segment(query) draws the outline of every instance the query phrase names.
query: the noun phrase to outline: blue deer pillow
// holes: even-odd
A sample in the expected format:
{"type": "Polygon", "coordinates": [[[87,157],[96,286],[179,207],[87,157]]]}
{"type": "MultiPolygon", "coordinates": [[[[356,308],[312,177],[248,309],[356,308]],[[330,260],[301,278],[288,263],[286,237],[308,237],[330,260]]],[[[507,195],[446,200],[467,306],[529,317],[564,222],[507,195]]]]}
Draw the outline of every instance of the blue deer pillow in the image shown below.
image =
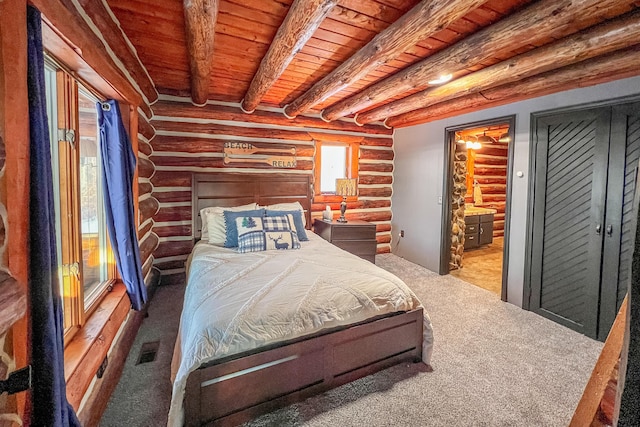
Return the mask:
{"type": "Polygon", "coordinates": [[[238,252],[243,253],[270,250],[277,250],[298,249],[301,247],[293,223],[293,217],[290,215],[268,217],[242,216],[235,219],[238,232],[238,252]]]}

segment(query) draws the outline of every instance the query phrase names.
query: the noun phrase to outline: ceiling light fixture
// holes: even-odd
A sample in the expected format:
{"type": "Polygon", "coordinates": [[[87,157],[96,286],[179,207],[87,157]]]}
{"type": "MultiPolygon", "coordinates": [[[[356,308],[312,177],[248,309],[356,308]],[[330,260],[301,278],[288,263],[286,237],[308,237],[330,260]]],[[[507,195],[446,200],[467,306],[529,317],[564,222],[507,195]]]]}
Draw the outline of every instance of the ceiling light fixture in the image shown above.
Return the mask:
{"type": "Polygon", "coordinates": [[[436,79],[434,80],[428,81],[428,84],[431,85],[437,85],[445,83],[452,79],[452,74],[448,74],[446,75],[442,75],[436,79]]]}
{"type": "Polygon", "coordinates": [[[477,137],[479,142],[486,143],[495,143],[497,142],[496,139],[490,136],[486,135],[486,131],[483,133],[484,134],[477,137]]]}
{"type": "Polygon", "coordinates": [[[502,133],[499,138],[498,141],[502,143],[508,143],[512,140],[507,132],[504,133],[502,133]]]}

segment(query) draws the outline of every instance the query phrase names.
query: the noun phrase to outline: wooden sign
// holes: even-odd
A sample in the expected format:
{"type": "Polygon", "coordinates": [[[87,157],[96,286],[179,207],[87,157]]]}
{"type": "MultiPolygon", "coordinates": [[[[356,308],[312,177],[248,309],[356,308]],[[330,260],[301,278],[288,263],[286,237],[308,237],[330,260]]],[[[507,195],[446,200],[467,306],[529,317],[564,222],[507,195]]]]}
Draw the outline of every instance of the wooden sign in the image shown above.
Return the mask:
{"type": "Polygon", "coordinates": [[[225,142],[224,147],[224,151],[225,155],[248,155],[258,153],[275,153],[290,154],[295,156],[297,148],[293,147],[285,149],[271,148],[259,148],[250,143],[240,142],[225,142]]]}
{"type": "Polygon", "coordinates": [[[283,168],[295,168],[297,164],[295,157],[283,156],[272,156],[257,158],[241,158],[229,157],[225,155],[224,160],[225,165],[232,163],[262,163],[271,165],[272,167],[283,168]]]}

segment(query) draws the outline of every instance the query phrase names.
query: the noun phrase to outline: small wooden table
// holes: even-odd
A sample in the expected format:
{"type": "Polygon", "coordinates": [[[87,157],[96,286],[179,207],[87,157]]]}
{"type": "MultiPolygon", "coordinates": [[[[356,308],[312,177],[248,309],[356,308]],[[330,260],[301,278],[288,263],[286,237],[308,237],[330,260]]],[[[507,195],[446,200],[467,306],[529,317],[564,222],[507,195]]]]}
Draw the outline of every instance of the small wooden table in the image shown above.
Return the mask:
{"type": "Polygon", "coordinates": [[[375,257],[377,248],[376,233],[376,225],[365,221],[355,220],[351,220],[346,223],[341,223],[334,220],[329,222],[324,220],[314,219],[314,232],[333,244],[351,253],[369,261],[375,264],[375,257]]]}

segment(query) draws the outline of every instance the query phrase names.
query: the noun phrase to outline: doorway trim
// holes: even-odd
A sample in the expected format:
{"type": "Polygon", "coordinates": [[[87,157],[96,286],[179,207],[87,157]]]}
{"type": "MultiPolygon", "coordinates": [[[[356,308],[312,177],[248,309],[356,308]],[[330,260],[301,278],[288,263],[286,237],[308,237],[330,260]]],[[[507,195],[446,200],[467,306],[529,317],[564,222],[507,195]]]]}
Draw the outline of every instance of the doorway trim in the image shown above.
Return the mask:
{"type": "Polygon", "coordinates": [[[510,223],[512,178],[516,115],[512,115],[457,125],[445,128],[444,143],[444,174],[442,196],[442,213],[439,275],[445,275],[449,273],[451,238],[451,228],[452,180],[454,167],[455,139],[455,133],[464,129],[508,123],[510,142],[508,146],[508,153],[505,216],[501,294],[502,301],[507,301],[507,288],[510,223]]]}

